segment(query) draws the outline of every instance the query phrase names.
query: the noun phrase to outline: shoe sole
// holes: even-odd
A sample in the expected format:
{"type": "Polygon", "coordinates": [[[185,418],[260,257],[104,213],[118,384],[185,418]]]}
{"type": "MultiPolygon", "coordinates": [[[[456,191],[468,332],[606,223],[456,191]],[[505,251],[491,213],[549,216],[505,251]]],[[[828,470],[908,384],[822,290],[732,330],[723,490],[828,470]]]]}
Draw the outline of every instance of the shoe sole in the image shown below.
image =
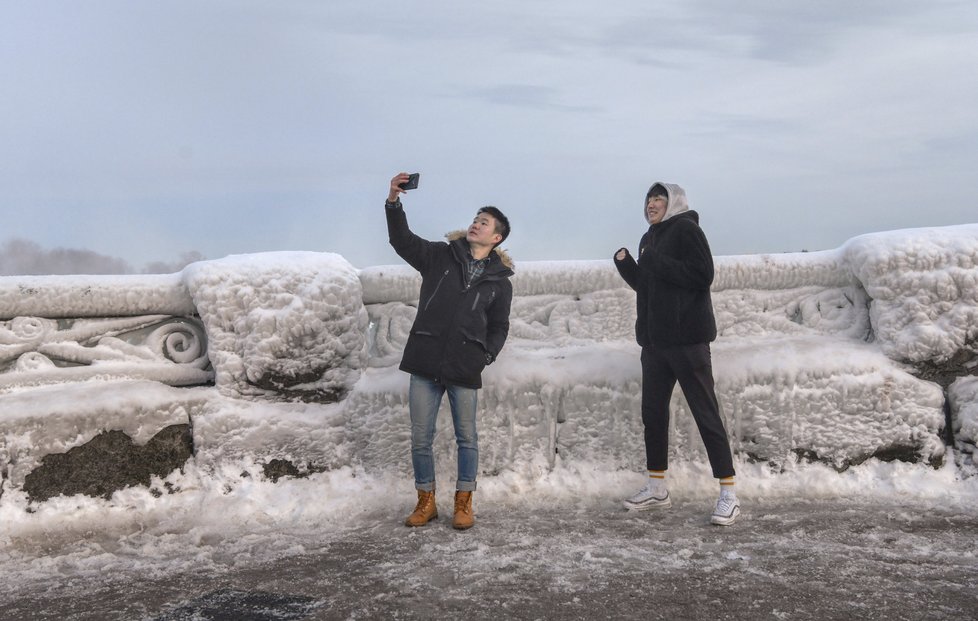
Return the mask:
{"type": "Polygon", "coordinates": [[[664,509],[672,507],[671,497],[667,499],[646,504],[639,505],[629,504],[627,501],[623,502],[623,507],[628,511],[641,511],[657,509],[664,509]]]}
{"type": "Polygon", "coordinates": [[[438,515],[436,514],[425,522],[420,524],[413,524],[407,521],[405,522],[405,526],[415,528],[417,528],[425,526],[429,523],[438,519],[438,515]]]}
{"type": "Polygon", "coordinates": [[[719,516],[715,515],[711,516],[711,524],[721,526],[729,526],[734,524],[740,514],[740,509],[737,505],[729,517],[719,516]]]}

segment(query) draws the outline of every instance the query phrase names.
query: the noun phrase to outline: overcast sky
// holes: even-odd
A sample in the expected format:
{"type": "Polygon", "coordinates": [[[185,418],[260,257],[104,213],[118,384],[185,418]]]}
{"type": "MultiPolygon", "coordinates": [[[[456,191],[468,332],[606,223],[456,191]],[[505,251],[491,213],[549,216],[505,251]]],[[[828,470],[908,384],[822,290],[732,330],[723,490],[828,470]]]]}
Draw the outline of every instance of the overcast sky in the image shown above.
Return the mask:
{"type": "Polygon", "coordinates": [[[426,2],[239,0],[57,2],[0,0],[0,242],[14,237],[48,248],[80,248],[141,266],[197,252],[208,258],[278,249],[339,252],[358,267],[401,262],[387,244],[383,205],[390,177],[398,171],[422,172],[420,187],[404,199],[412,229],[431,240],[468,224],[479,205],[494,204],[509,215],[515,231],[505,245],[518,260],[609,258],[622,244],[634,248],[646,225],[640,211],[646,189],[656,179],[683,185],[717,256],[835,248],[853,236],[874,231],[978,222],[978,5],[972,0],[824,0],[820,2],[692,0],[426,2]]]}

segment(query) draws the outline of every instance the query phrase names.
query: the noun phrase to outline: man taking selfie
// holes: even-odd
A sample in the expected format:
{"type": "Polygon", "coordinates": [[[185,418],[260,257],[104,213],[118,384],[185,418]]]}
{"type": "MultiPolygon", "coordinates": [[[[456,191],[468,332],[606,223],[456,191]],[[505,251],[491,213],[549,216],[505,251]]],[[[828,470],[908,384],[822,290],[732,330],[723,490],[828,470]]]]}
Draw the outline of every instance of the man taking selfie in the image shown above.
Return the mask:
{"type": "Polygon", "coordinates": [[[467,230],[449,234],[446,242],[432,242],[419,237],[410,230],[400,197],[406,190],[417,186],[417,176],[399,172],[391,181],[385,209],[390,243],[399,256],[421,273],[422,279],[417,314],[403,353],[400,369],[410,374],[409,401],[412,461],[418,498],[417,505],[406,521],[407,526],[422,526],[438,516],[435,500],[435,468],[432,450],[438,410],[444,394],[448,393],[457,446],[457,475],[453,527],[463,531],[475,525],[472,502],[478,468],[478,440],[476,418],[478,389],[482,387],[481,372],[497,357],[507,338],[512,297],[512,261],[498,246],[510,235],[509,221],[501,211],[491,206],[480,208],[467,230]]]}

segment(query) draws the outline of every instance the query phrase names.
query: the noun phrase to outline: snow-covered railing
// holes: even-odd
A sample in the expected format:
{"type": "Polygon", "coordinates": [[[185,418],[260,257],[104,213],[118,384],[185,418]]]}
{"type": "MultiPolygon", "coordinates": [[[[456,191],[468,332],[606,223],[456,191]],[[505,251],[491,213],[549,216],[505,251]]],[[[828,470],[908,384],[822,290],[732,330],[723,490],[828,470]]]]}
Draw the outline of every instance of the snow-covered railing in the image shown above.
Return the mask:
{"type": "MultiPolygon", "coordinates": [[[[731,289],[775,290],[805,286],[840,287],[858,282],[849,269],[840,250],[818,252],[771,255],[720,256],[715,258],[715,278],[712,288],[713,292],[731,289]]],[[[627,288],[610,259],[600,260],[539,261],[517,263],[513,283],[515,296],[548,295],[578,295],[613,289],[627,288]]],[[[421,278],[417,271],[406,265],[372,266],[359,271],[365,304],[396,302],[413,302],[417,300],[421,278]]]]}
{"type": "MultiPolygon", "coordinates": [[[[0,290],[0,412],[23,417],[21,429],[56,429],[35,421],[64,414],[57,402],[25,410],[32,385],[69,384],[74,395],[86,394],[97,387],[77,380],[106,379],[150,380],[155,386],[215,383],[203,389],[167,390],[159,419],[149,397],[140,402],[140,432],[190,416],[193,422],[195,460],[204,465],[251,456],[328,468],[355,463],[380,469],[405,468],[407,384],[397,365],[416,312],[420,276],[405,264],[357,269],[334,253],[283,252],[236,256],[191,264],[178,274],[152,276],[2,277],[0,290]]],[[[938,463],[943,459],[944,393],[940,385],[914,377],[912,363],[942,364],[952,359],[973,374],[978,330],[978,225],[864,235],[831,252],[717,257],[713,299],[720,335],[712,350],[718,393],[736,453],[777,463],[797,454],[844,467],[877,455],[938,463]]],[[[487,369],[480,404],[481,465],[488,471],[560,459],[596,459],[627,468],[641,455],[640,369],[634,335],[635,295],[624,283],[609,260],[516,262],[510,337],[499,360],[487,369]]],[[[85,420],[42,446],[18,432],[0,436],[0,462],[16,463],[17,482],[36,466],[36,455],[84,443],[103,424],[113,428],[130,419],[98,399],[89,406],[76,405],[69,414],[85,420]]],[[[686,455],[700,446],[689,416],[673,417],[674,448],[686,455]]],[[[972,390],[957,383],[954,411],[966,411],[972,390]]],[[[443,457],[452,456],[451,433],[445,433],[436,448],[443,457]]],[[[959,425],[964,442],[978,443],[971,423],[959,425]]],[[[672,404],[678,414],[685,406],[678,390],[672,404]]]]}
{"type": "MultiPolygon", "coordinates": [[[[0,276],[0,320],[26,316],[53,318],[110,317],[162,314],[185,316],[196,314],[195,303],[182,273],[160,275],[0,276]]],[[[842,261],[840,251],[806,253],[716,257],[716,275],[713,290],[738,289],[779,289],[805,285],[840,286],[853,283],[854,278],[842,261]]],[[[575,295],[625,287],[610,260],[573,260],[569,261],[540,261],[519,263],[514,281],[514,295],[575,295]]],[[[364,304],[417,300],[420,278],[415,269],[405,265],[370,266],[359,271],[364,304]]]]}
{"type": "Polygon", "coordinates": [[[148,314],[162,314],[178,316],[195,315],[195,307],[191,296],[179,273],[162,275],[117,275],[39,276],[0,276],[0,321],[19,317],[69,318],[134,316],[148,314]]]}
{"type": "Polygon", "coordinates": [[[195,314],[194,304],[179,274],[132,276],[56,276],[0,277],[0,388],[53,384],[91,379],[148,379],[176,386],[202,384],[214,381],[207,355],[205,329],[195,314]]]}

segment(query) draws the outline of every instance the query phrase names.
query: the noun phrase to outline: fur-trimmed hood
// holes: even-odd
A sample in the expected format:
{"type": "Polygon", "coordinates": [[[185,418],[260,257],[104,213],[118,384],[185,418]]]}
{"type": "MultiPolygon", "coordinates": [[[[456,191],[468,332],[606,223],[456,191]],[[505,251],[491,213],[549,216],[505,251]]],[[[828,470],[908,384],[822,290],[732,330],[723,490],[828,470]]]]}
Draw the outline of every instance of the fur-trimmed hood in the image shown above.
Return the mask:
{"type": "MultiPolygon", "coordinates": [[[[510,270],[514,270],[514,263],[507,251],[498,246],[493,249],[493,250],[499,257],[503,265],[510,270]]],[[[450,242],[461,239],[464,240],[467,234],[467,230],[463,229],[452,231],[445,235],[446,240],[450,242]]]]}

